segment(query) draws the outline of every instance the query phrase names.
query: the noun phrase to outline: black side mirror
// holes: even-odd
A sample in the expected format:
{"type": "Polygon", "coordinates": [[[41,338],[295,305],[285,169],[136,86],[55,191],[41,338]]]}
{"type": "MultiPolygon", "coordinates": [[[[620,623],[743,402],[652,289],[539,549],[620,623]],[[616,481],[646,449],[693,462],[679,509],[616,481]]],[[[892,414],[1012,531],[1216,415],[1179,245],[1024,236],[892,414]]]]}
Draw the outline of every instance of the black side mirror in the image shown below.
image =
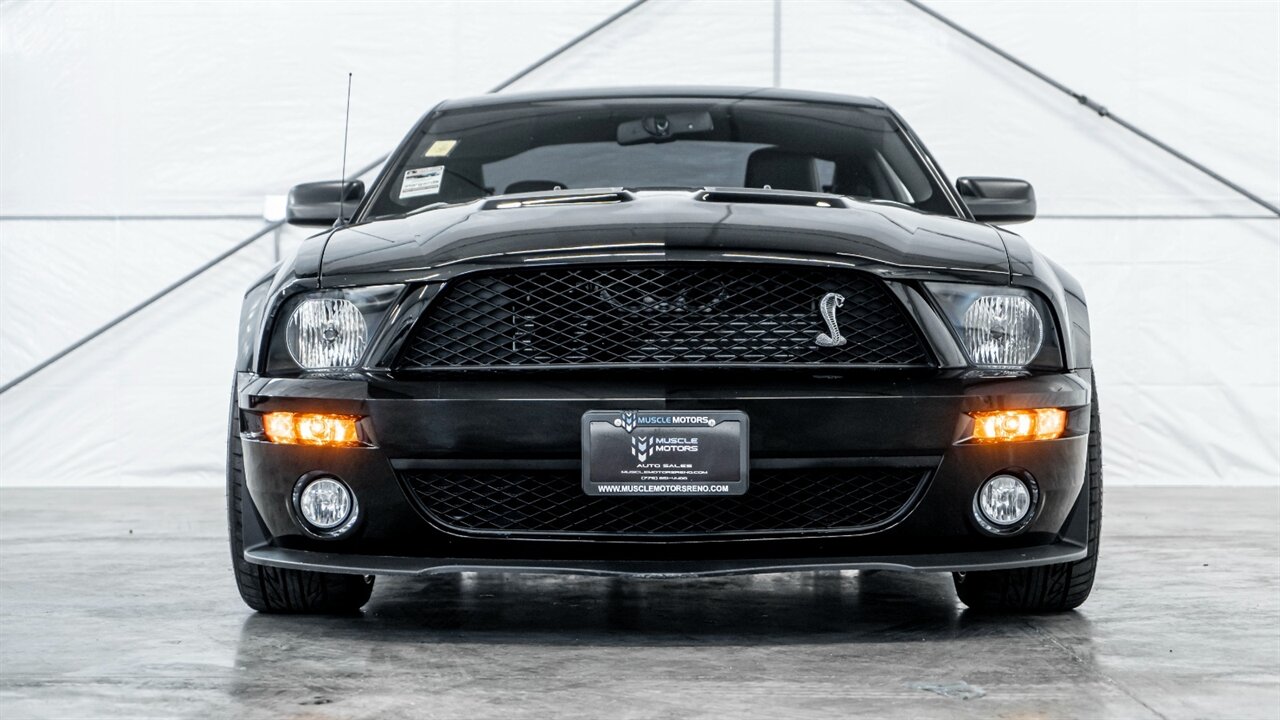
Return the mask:
{"type": "Polygon", "coordinates": [[[1031,221],[1035,216],[1036,210],[1035,192],[1027,181],[1005,178],[979,177],[965,177],[957,179],[956,186],[963,200],[976,220],[989,223],[1014,223],[1031,221]]]}
{"type": "Polygon", "coordinates": [[[356,207],[364,195],[365,187],[363,181],[329,181],[306,183],[294,186],[289,192],[286,208],[286,222],[296,225],[331,226],[340,220],[345,223],[353,214],[356,207]]]}

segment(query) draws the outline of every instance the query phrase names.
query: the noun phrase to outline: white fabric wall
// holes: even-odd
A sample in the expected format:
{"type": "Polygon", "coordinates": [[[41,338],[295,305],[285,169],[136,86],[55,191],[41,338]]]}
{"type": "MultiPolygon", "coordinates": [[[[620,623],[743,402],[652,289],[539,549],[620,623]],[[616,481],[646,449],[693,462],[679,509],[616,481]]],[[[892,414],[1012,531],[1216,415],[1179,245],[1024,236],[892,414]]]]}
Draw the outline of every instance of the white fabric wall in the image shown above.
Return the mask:
{"type": "MultiPolygon", "coordinates": [[[[355,72],[350,166],[359,166],[393,146],[416,118],[439,98],[479,93],[620,7],[622,2],[554,2],[468,4],[11,3],[0,5],[0,352],[0,384],[256,229],[264,195],[280,195],[294,182],[335,177],[338,171],[346,71],[355,72]],[[240,215],[224,220],[56,221],[15,215],[240,215]]],[[[1091,300],[1111,483],[1280,484],[1280,220],[1089,112],[905,3],[787,0],[782,11],[782,85],[872,95],[892,103],[916,128],[950,175],[985,174],[1024,177],[1036,184],[1043,217],[1017,229],[1083,280],[1091,300]]],[[[243,287],[273,262],[268,238],[0,398],[0,484],[182,484],[219,482],[236,314],[243,287]]],[[[1254,191],[1280,203],[1280,4],[1099,2],[935,2],[942,12],[1254,191]]],[[[667,83],[766,85],[772,81],[772,2],[654,1],[512,88],[667,83]]],[[[303,234],[289,228],[279,238],[287,251],[303,234]]]]}

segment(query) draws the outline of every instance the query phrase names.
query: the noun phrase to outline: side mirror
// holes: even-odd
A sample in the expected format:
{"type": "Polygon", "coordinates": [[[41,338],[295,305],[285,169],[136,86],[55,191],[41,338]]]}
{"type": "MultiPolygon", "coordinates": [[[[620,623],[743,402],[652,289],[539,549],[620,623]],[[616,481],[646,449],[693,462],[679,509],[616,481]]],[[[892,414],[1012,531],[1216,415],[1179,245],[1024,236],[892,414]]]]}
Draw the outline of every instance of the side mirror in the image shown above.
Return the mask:
{"type": "Polygon", "coordinates": [[[956,186],[963,200],[976,220],[989,223],[1014,223],[1031,221],[1035,216],[1036,210],[1035,192],[1027,181],[1005,178],[979,177],[965,177],[957,179],[956,186]]]}
{"type": "Polygon", "coordinates": [[[364,195],[365,187],[362,181],[324,181],[295,185],[289,192],[286,208],[286,222],[296,225],[331,226],[341,219],[344,223],[352,216],[356,207],[364,195]]]}

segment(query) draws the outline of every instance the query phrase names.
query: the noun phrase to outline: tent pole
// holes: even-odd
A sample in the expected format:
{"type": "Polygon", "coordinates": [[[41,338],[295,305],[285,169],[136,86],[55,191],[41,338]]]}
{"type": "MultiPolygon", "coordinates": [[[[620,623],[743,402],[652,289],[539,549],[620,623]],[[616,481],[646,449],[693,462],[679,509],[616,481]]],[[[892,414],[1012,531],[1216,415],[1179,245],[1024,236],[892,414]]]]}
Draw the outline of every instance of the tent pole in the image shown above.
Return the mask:
{"type": "Polygon", "coordinates": [[[590,37],[647,2],[647,0],[635,0],[621,9],[536,61],[489,90],[488,94],[497,93],[507,88],[579,44],[590,37]]]}
{"type": "Polygon", "coordinates": [[[781,46],[782,0],[774,0],[773,7],[773,87],[777,88],[781,86],[781,46]]]}
{"type": "MultiPolygon", "coordinates": [[[[265,225],[256,232],[204,264],[80,339],[9,381],[0,386],[0,394],[4,393],[38,373],[209,270],[256,241],[281,227],[284,221],[273,221],[265,225]]],[[[489,94],[498,92],[513,84],[647,2],[647,0],[635,0],[626,6],[562,45],[488,91],[489,94]]],[[[352,177],[361,177],[381,165],[390,155],[384,154],[374,161],[356,171],[352,177]]]]}
{"type": "Polygon", "coordinates": [[[902,0],[908,4],[921,11],[1059,91],[1071,97],[1103,118],[1109,119],[1141,138],[1271,212],[1280,217],[1280,208],[1209,168],[1112,113],[1105,106],[1083,94],[1073,90],[929,7],[920,0],[902,0]]]}
{"type": "Polygon", "coordinates": [[[282,225],[284,221],[274,221],[176,281],[54,355],[41,362],[0,387],[0,394],[4,393],[124,321],[233,255],[262,237],[272,232],[282,225]]]}

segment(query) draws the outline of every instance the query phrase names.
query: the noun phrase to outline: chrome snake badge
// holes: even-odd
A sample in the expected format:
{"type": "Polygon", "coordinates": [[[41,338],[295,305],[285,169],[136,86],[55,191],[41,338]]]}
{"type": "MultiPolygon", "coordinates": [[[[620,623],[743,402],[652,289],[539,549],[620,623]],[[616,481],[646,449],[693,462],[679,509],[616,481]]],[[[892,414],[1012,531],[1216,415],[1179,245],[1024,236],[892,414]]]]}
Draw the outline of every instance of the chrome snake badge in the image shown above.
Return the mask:
{"type": "Polygon", "coordinates": [[[838,293],[828,293],[821,298],[819,305],[820,314],[828,327],[829,333],[819,333],[815,339],[815,344],[821,347],[835,347],[842,346],[847,343],[847,339],[841,335],[836,316],[837,309],[845,303],[845,297],[838,293]]]}

